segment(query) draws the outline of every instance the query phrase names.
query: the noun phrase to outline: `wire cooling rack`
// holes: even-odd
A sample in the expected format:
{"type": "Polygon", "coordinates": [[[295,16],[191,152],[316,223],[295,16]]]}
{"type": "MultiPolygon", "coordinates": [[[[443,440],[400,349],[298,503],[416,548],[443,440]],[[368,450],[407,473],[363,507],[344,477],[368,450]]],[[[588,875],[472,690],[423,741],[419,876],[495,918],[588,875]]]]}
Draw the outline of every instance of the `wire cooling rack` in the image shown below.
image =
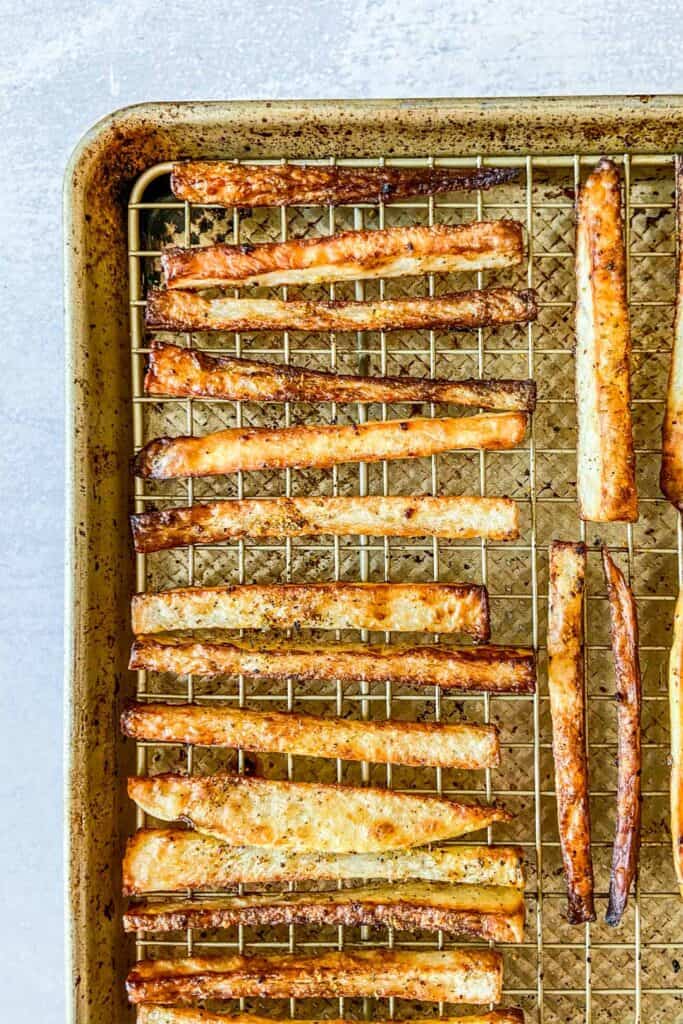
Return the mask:
{"type": "MultiPolygon", "coordinates": [[[[633,329],[633,402],[641,517],[635,525],[580,524],[575,499],[576,427],[573,389],[574,203],[575,189],[599,156],[571,154],[554,157],[385,160],[395,166],[518,166],[518,180],[488,192],[379,205],[242,210],[178,203],[169,192],[170,163],[153,166],[136,181],[129,207],[129,260],[135,449],[159,434],[205,433],[231,426],[360,421],[411,414],[407,406],[270,405],[145,397],[141,385],[148,342],[143,321],[145,292],[159,280],[159,251],[167,244],[276,241],[355,229],[513,217],[527,228],[527,260],[512,271],[263,290],[259,294],[321,298],[366,298],[429,294],[494,283],[536,288],[541,302],[537,323],[467,332],[185,334],[174,340],[209,351],[353,373],[537,378],[540,399],[527,442],[512,452],[459,452],[418,460],[317,470],[256,472],[192,481],[136,481],[137,511],[212,499],[307,494],[508,494],[520,503],[522,535],[513,543],[325,537],[203,545],[136,557],[139,590],[196,584],[341,580],[485,582],[490,592],[494,642],[534,646],[539,652],[539,693],[535,696],[449,694],[394,685],[286,684],[240,678],[210,680],[139,673],[138,696],[376,718],[493,721],[501,728],[503,759],[499,769],[471,773],[383,766],[156,744],[138,744],[138,771],[252,769],[275,777],[347,782],[500,800],[517,815],[513,824],[488,830],[487,841],[521,843],[528,860],[526,940],[522,945],[505,947],[505,1003],[523,1005],[532,1021],[683,1021],[683,916],[674,884],[668,838],[666,659],[675,597],[681,577],[683,539],[679,518],[658,491],[659,447],[674,299],[675,233],[672,156],[612,155],[622,167],[629,298],[633,329]],[[571,928],[563,918],[566,903],[557,833],[544,645],[547,604],[547,545],[552,538],[585,539],[589,547],[586,628],[587,717],[598,922],[571,928]],[[638,600],[644,690],[643,845],[637,891],[618,931],[604,925],[615,808],[616,717],[606,598],[597,545],[607,542],[631,580],[638,600]]],[[[240,951],[338,948],[357,944],[417,948],[462,944],[441,934],[295,927],[178,933],[163,941],[138,935],[137,956],[166,956],[229,949],[240,951]]],[[[325,1005],[296,1000],[284,1006],[289,1015],[406,1016],[417,1009],[399,1001],[338,1000],[325,1005]]],[[[338,160],[347,167],[383,164],[384,160],[338,160]]],[[[282,1012],[282,1006],[261,1004],[260,1012],[282,1012]]],[[[391,640],[389,633],[355,638],[391,640]]],[[[431,405],[432,416],[448,410],[431,405]]]]}

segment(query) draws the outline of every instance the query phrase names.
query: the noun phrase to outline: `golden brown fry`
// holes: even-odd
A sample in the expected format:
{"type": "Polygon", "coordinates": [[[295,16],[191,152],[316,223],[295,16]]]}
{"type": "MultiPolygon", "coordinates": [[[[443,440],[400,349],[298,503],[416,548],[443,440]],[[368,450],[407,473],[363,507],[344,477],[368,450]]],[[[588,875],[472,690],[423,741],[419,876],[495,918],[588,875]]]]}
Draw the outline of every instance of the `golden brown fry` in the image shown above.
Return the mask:
{"type": "Polygon", "coordinates": [[[670,789],[671,811],[671,832],[675,875],[681,896],[683,899],[683,591],[680,591],[675,610],[669,668],[670,735],[671,749],[671,772],[670,789]]]}
{"type": "Polygon", "coordinates": [[[419,417],[403,420],[374,421],[351,425],[302,425],[279,428],[231,428],[201,437],[161,437],[150,442],[140,450],[134,462],[134,471],[138,476],[156,479],[217,475],[273,468],[328,468],[343,462],[359,462],[370,463],[385,460],[422,457],[454,450],[469,449],[505,450],[515,447],[524,439],[528,420],[527,414],[520,412],[482,414],[459,418],[437,418],[419,417]]]}
{"type": "Polygon", "coordinates": [[[504,809],[490,805],[466,804],[443,798],[368,787],[341,786],[329,784],[280,781],[233,775],[190,776],[162,774],[152,777],[136,777],[128,779],[128,795],[148,814],[165,821],[189,821],[199,832],[217,837],[235,846],[244,845],[319,853],[377,852],[411,847],[458,836],[483,828],[496,821],[510,821],[512,816],[504,809]]]}
{"type": "Polygon", "coordinates": [[[632,882],[636,875],[640,845],[642,756],[641,747],[641,679],[638,652],[638,628],[636,604],[629,585],[604,547],[602,554],[610,607],[612,650],[614,656],[618,726],[618,760],[617,819],[610,878],[609,899],[606,920],[609,925],[617,927],[625,911],[632,882]]]}
{"type": "Polygon", "coordinates": [[[502,220],[451,225],[397,227],[366,231],[348,231],[337,235],[281,242],[233,245],[219,244],[196,248],[169,247],[162,253],[161,262],[165,283],[170,288],[203,289],[219,286],[238,287],[249,285],[275,286],[454,272],[505,268],[520,263],[523,257],[522,226],[516,221],[502,220]]]}
{"type": "MultiPolygon", "coordinates": [[[[147,1005],[142,1004],[137,1007],[137,1024],[273,1024],[273,1018],[260,1017],[250,1014],[226,1015],[202,1009],[147,1005]]],[[[486,1013],[454,1018],[445,1017],[439,1018],[439,1024],[524,1024],[524,1015],[521,1009],[511,1008],[497,1010],[486,1013]]],[[[351,1019],[331,1020],[292,1020],[290,1024],[359,1024],[351,1019]]],[[[418,1018],[408,1017],[403,1020],[402,1024],[434,1024],[434,1018],[418,1018]]],[[[395,1021],[377,1021],[376,1024],[399,1024],[395,1021]]]]}
{"type": "Polygon", "coordinates": [[[568,890],[568,921],[574,924],[595,919],[593,900],[593,874],[590,841],[590,819],[588,773],[585,732],[585,709],[583,643],[583,611],[586,559],[585,544],[555,541],[550,546],[550,580],[547,648],[548,656],[548,683],[553,733],[553,753],[555,765],[555,783],[560,841],[568,890]]]}
{"type": "Polygon", "coordinates": [[[150,960],[137,963],[128,975],[126,986],[130,1002],[173,1004],[199,1000],[250,997],[286,998],[335,997],[360,997],[383,998],[394,996],[406,999],[485,1004],[499,1001],[502,990],[502,957],[492,950],[461,949],[420,951],[390,950],[382,948],[330,952],[314,956],[303,954],[276,954],[248,957],[237,955],[167,960],[150,960]]]}
{"type": "MultiPolygon", "coordinates": [[[[153,290],[147,294],[145,320],[147,327],[164,331],[269,331],[348,332],[367,331],[476,329],[513,323],[525,323],[535,319],[537,312],[535,293],[529,290],[517,292],[507,287],[430,296],[362,301],[327,300],[323,301],[224,297],[209,298],[181,289],[153,290]]],[[[239,360],[230,360],[233,377],[239,370],[239,360]]],[[[193,371],[205,370],[212,364],[198,362],[193,371]]],[[[258,364],[262,374],[269,369],[268,364],[258,364]]]]}
{"type": "Polygon", "coordinates": [[[576,309],[576,392],[578,427],[577,468],[577,487],[581,519],[592,521],[636,521],[638,510],[631,414],[630,358],[631,350],[630,325],[626,291],[625,251],[622,237],[620,175],[612,161],[602,159],[581,190],[578,203],[576,247],[577,304],[576,309]]]}
{"type": "Polygon", "coordinates": [[[662,457],[660,484],[663,493],[679,510],[683,510],[683,160],[679,155],[676,159],[675,173],[676,187],[676,211],[678,235],[676,310],[663,430],[662,457]]]}
{"type": "Polygon", "coordinates": [[[141,829],[128,839],[123,864],[123,895],[136,895],[153,892],[216,891],[244,883],[262,884],[360,879],[374,879],[395,883],[413,879],[484,886],[525,887],[521,848],[508,846],[458,846],[362,854],[293,853],[287,850],[249,847],[233,847],[217,839],[186,830],[174,829],[141,829]]]}
{"type": "Polygon", "coordinates": [[[509,693],[534,693],[536,680],[535,656],[531,649],[497,646],[456,647],[445,644],[431,645],[392,644],[388,645],[334,643],[300,640],[243,640],[183,638],[168,636],[138,636],[132,648],[129,668],[167,673],[204,676],[231,675],[262,676],[275,679],[387,682],[420,686],[437,685],[449,690],[509,693]]]}
{"type": "Polygon", "coordinates": [[[519,172],[517,168],[483,167],[468,169],[443,168],[349,167],[283,164],[271,165],[237,164],[221,161],[188,161],[174,164],[171,174],[171,190],[177,198],[193,203],[239,207],[257,207],[307,205],[339,205],[359,202],[374,203],[388,203],[396,199],[459,191],[482,190],[517,179],[519,172]]]}
{"type": "Polygon", "coordinates": [[[490,725],[477,725],[466,722],[451,725],[393,721],[363,721],[337,718],[329,719],[292,713],[254,711],[211,706],[142,703],[132,705],[122,715],[121,724],[124,734],[138,740],[241,748],[247,750],[417,766],[428,765],[475,770],[500,764],[500,746],[497,727],[490,725]]]}
{"type": "Polygon", "coordinates": [[[483,642],[489,638],[490,628],[487,592],[483,586],[471,584],[411,584],[321,583],[322,584],[242,585],[209,588],[193,587],[134,595],[132,602],[132,627],[135,635],[179,630],[293,628],[390,630],[433,633],[464,632],[483,642]]]}
{"type": "Polygon", "coordinates": [[[332,535],[399,536],[406,537],[429,536],[457,539],[480,537],[501,541],[516,539],[519,535],[519,508],[512,499],[482,497],[368,496],[364,497],[310,497],[226,500],[149,512],[130,517],[136,551],[143,553],[197,543],[214,543],[235,538],[257,538],[332,535]]]}
{"type": "MultiPolygon", "coordinates": [[[[314,403],[325,401],[344,403],[448,403],[487,409],[533,411],[536,399],[536,386],[533,380],[482,379],[450,380],[407,377],[365,377],[313,370],[287,364],[273,364],[238,358],[211,356],[199,351],[152,340],[143,387],[147,394],[180,397],[206,397],[238,401],[277,402],[293,401],[314,403]]],[[[181,293],[169,292],[163,294],[175,298],[181,293]]],[[[196,302],[207,301],[191,295],[196,302]]]]}
{"type": "Polygon", "coordinates": [[[131,906],[123,918],[125,931],[166,932],[191,928],[198,929],[290,924],[389,927],[405,930],[438,930],[500,942],[520,943],[523,939],[524,923],[524,898],[520,888],[484,887],[427,882],[412,882],[398,885],[379,885],[350,888],[336,891],[236,896],[167,903],[155,902],[131,906]]]}

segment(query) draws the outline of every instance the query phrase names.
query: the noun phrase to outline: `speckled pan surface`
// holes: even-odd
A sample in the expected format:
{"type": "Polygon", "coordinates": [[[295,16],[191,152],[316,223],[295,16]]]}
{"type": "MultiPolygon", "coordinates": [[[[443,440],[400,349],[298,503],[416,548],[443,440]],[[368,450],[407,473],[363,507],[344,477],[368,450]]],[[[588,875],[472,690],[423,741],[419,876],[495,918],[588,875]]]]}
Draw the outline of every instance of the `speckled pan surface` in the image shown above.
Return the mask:
{"type": "MultiPolygon", "coordinates": [[[[68,428],[71,439],[67,553],[66,794],[67,891],[71,1018],[80,1024],[130,1020],[122,986],[135,946],[121,931],[120,863],[123,844],[136,822],[124,792],[125,777],[135,766],[133,745],[120,739],[116,722],[123,701],[135,693],[135,677],[125,669],[129,646],[128,602],[135,585],[135,566],[126,519],[134,504],[129,462],[133,446],[126,203],[140,173],[172,158],[407,158],[491,156],[520,159],[521,184],[478,199],[461,216],[495,216],[490,204],[501,204],[531,227],[534,282],[545,304],[537,325],[485,333],[470,347],[465,335],[438,338],[436,375],[476,372],[480,352],[486,374],[527,376],[530,352],[542,399],[535,420],[536,463],[525,449],[504,470],[489,456],[484,473],[492,494],[510,493],[521,500],[524,531],[518,545],[486,553],[449,547],[441,561],[441,578],[481,580],[485,565],[492,597],[496,641],[544,644],[547,543],[552,536],[578,537],[574,480],[571,332],[573,220],[571,188],[585,169],[573,155],[630,154],[628,210],[634,350],[634,393],[642,519],[632,528],[588,529],[588,542],[606,538],[631,565],[641,618],[645,707],[644,840],[640,910],[630,909],[619,934],[595,924],[590,939],[562,922],[564,905],[554,822],[545,675],[541,653],[541,699],[488,704],[503,731],[503,767],[486,782],[482,775],[470,788],[489,788],[513,809],[536,804],[534,813],[521,814],[519,830],[497,830],[494,837],[526,841],[531,862],[526,947],[505,953],[507,1002],[524,1004],[532,1021],[541,1002],[545,1021],[582,1020],[672,1020],[683,1009],[675,946],[683,930],[666,841],[666,749],[665,661],[678,568],[679,539],[675,514],[657,491],[659,433],[673,301],[672,162],[643,155],[674,153],[681,137],[683,100],[673,97],[622,99],[500,100],[144,105],[110,116],[85,137],[71,160],[65,187],[68,428]],[[542,914],[534,895],[539,877],[544,898],[542,914]],[[544,859],[539,876],[535,864],[539,849],[544,859]],[[534,637],[533,608],[541,631],[534,637]]],[[[614,725],[604,594],[597,553],[589,556],[590,730],[598,891],[604,892],[613,825],[614,725]]],[[[444,464],[441,486],[479,488],[481,463],[464,455],[444,464]]],[[[400,343],[387,372],[429,372],[429,347],[415,355],[414,335],[400,343]]],[[[149,565],[150,584],[177,585],[184,571],[164,554],[149,565]]],[[[394,494],[431,486],[429,466],[392,479],[394,494]]],[[[391,579],[427,579],[426,570],[397,549],[391,579]]],[[[251,562],[250,580],[278,582],[283,566],[276,557],[251,562]]],[[[145,417],[145,429],[158,433],[179,431],[163,402],[145,417]]],[[[259,241],[280,230],[279,211],[273,219],[245,220],[243,230],[259,241]]],[[[302,234],[326,230],[326,213],[319,224],[309,214],[290,226],[302,234]]],[[[395,706],[407,716],[434,714],[434,700],[395,706]]],[[[219,217],[198,228],[206,242],[222,230],[219,217]]],[[[386,210],[400,222],[427,215],[424,210],[386,210]]],[[[357,579],[359,557],[354,552],[344,572],[357,579]]],[[[453,700],[443,704],[443,718],[461,713],[453,700]]],[[[455,215],[437,201],[432,209],[436,218],[455,215]]],[[[487,710],[481,700],[470,709],[474,719],[487,710]]],[[[395,785],[409,785],[409,775],[396,771],[395,785]]],[[[369,552],[372,578],[384,576],[369,552]]],[[[380,372],[378,356],[372,356],[368,372],[380,372]]],[[[230,572],[229,556],[213,573],[230,572]]],[[[216,410],[206,406],[206,430],[216,410]]],[[[598,913],[604,917],[605,898],[598,896],[598,913]]],[[[214,582],[206,563],[204,581],[214,582]]],[[[518,283],[512,274],[499,283],[518,283]]]]}

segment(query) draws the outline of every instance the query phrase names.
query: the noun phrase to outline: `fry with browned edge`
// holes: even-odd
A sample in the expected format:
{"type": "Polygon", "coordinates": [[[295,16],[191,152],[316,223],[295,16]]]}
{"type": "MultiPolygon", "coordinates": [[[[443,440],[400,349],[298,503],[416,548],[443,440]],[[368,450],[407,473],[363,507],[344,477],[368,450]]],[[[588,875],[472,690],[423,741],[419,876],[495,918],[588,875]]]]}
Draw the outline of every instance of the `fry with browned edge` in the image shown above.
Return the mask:
{"type": "Polygon", "coordinates": [[[420,951],[377,948],[327,952],[318,955],[302,954],[276,954],[252,956],[228,955],[198,958],[141,961],[130,970],[126,984],[129,1000],[133,1003],[181,1004],[198,1000],[250,997],[268,998],[355,997],[385,998],[394,996],[405,999],[483,1004],[498,1002],[502,992],[502,957],[492,950],[458,949],[420,951]]]}
{"type": "MultiPolygon", "coordinates": [[[[536,399],[536,386],[534,380],[514,379],[484,379],[446,380],[403,376],[397,377],[358,376],[308,369],[288,364],[275,364],[224,356],[213,356],[197,350],[164,343],[154,339],[148,356],[144,384],[146,394],[176,397],[207,397],[234,401],[279,402],[293,401],[311,403],[326,401],[339,403],[437,403],[479,407],[483,409],[533,411],[536,399]]],[[[179,293],[171,292],[165,294],[176,297],[179,293]]]]}
{"type": "Polygon", "coordinates": [[[453,450],[472,449],[505,450],[519,445],[526,434],[528,415],[520,412],[482,414],[459,418],[450,417],[440,418],[419,417],[402,420],[374,421],[350,425],[311,424],[277,428],[231,428],[203,436],[162,437],[151,441],[139,451],[134,461],[134,471],[138,476],[157,479],[229,474],[235,472],[279,468],[329,468],[344,461],[369,463],[386,460],[424,457],[453,450]]]}
{"type": "Polygon", "coordinates": [[[519,943],[523,940],[524,922],[524,897],[520,888],[482,887],[429,882],[411,882],[397,885],[378,885],[350,888],[334,891],[235,896],[206,899],[187,899],[181,902],[153,902],[132,905],[123,917],[125,931],[167,932],[188,929],[225,928],[240,925],[250,927],[298,924],[325,926],[364,926],[413,930],[442,930],[449,933],[499,942],[519,943]]]}
{"type": "Polygon", "coordinates": [[[263,884],[361,879],[372,879],[395,883],[416,879],[482,886],[525,887],[522,850],[513,846],[481,846],[457,845],[441,848],[425,848],[362,854],[301,853],[278,849],[232,846],[218,839],[184,829],[141,829],[128,839],[123,864],[123,895],[136,895],[155,892],[215,891],[242,884],[263,884]]]}
{"type": "Polygon", "coordinates": [[[313,300],[219,297],[208,298],[190,291],[177,289],[153,290],[146,295],[145,321],[148,328],[166,331],[278,331],[339,332],[415,330],[462,330],[529,322],[537,317],[536,293],[529,290],[516,292],[508,287],[431,296],[379,299],[368,301],[338,300],[313,300]]]}
{"type": "Polygon", "coordinates": [[[585,729],[585,693],[583,639],[583,616],[586,558],[586,546],[580,543],[554,541],[550,547],[550,576],[547,648],[548,658],[548,684],[553,736],[553,754],[555,766],[555,784],[560,842],[568,891],[568,921],[573,924],[594,920],[593,885],[588,771],[585,729]]]}
{"type": "Polygon", "coordinates": [[[519,264],[523,257],[522,225],[510,219],[450,225],[392,227],[376,230],[348,231],[337,235],[270,243],[217,244],[196,248],[169,247],[162,253],[161,264],[165,284],[170,288],[203,289],[214,287],[239,287],[247,285],[276,286],[455,272],[499,269],[519,264]]]}
{"type": "Polygon", "coordinates": [[[638,651],[638,626],[636,605],[631,589],[606,549],[603,547],[602,555],[610,608],[611,639],[615,670],[618,734],[618,768],[616,832],[614,841],[606,922],[613,927],[618,925],[626,908],[630,889],[637,871],[640,844],[642,755],[641,748],[641,678],[638,651]]]}
{"type": "Polygon", "coordinates": [[[683,510],[683,159],[677,155],[675,165],[677,236],[677,259],[676,309],[670,366],[663,426],[662,455],[660,482],[662,492],[679,510],[683,510]]]}
{"type": "Polygon", "coordinates": [[[247,208],[256,207],[308,205],[339,205],[359,202],[370,203],[388,203],[396,199],[459,191],[484,190],[517,179],[519,172],[518,168],[482,167],[459,169],[440,167],[350,167],[289,164],[239,164],[223,161],[187,161],[174,164],[171,173],[171,190],[177,198],[193,203],[247,208]]]}
{"type": "Polygon", "coordinates": [[[491,805],[466,804],[441,797],[379,789],[308,782],[292,782],[225,774],[198,776],[163,774],[152,777],[128,778],[128,794],[144,812],[164,821],[187,821],[204,834],[214,836],[236,846],[252,846],[321,853],[376,852],[406,848],[455,837],[484,828],[497,821],[508,822],[512,816],[502,808],[491,805]]]}
{"type": "Polygon", "coordinates": [[[136,635],[181,630],[292,628],[388,630],[435,633],[462,632],[482,641],[489,640],[490,622],[487,591],[482,585],[425,583],[416,584],[366,583],[339,583],[240,585],[213,587],[190,587],[151,593],[135,594],[132,600],[132,629],[136,635]]]}
{"type": "Polygon", "coordinates": [[[337,718],[329,719],[297,713],[251,710],[190,704],[137,703],[128,707],[120,717],[123,734],[137,740],[241,748],[246,750],[418,766],[429,765],[473,770],[496,766],[501,762],[498,730],[495,725],[464,722],[451,724],[392,721],[365,721],[337,718]]]}
{"type": "MultiPolygon", "coordinates": [[[[273,1018],[260,1017],[250,1014],[227,1015],[203,1009],[149,1005],[141,1004],[137,1008],[137,1024],[273,1024],[273,1018]]],[[[516,1008],[493,1010],[486,1013],[454,1018],[444,1017],[439,1018],[439,1024],[524,1024],[523,1010],[516,1008]]],[[[340,1020],[292,1020],[289,1024],[358,1024],[349,1018],[340,1020]]],[[[402,1024],[434,1024],[434,1018],[420,1018],[408,1017],[403,1019],[402,1024]]],[[[375,1021],[375,1024],[399,1024],[396,1020],[375,1021]]]]}
{"type": "Polygon", "coordinates": [[[136,551],[143,553],[190,544],[214,543],[236,538],[256,538],[332,535],[398,536],[409,537],[429,536],[452,539],[467,539],[479,537],[500,541],[515,540],[519,535],[519,513],[517,503],[509,498],[482,497],[374,496],[359,497],[307,497],[223,500],[183,507],[151,511],[131,516],[131,524],[136,551]]]}
{"type": "Polygon", "coordinates": [[[491,645],[459,647],[444,643],[436,645],[394,644],[353,644],[290,639],[230,639],[220,636],[212,638],[185,637],[170,635],[140,636],[133,642],[129,667],[133,669],[208,677],[222,675],[260,676],[281,680],[290,678],[297,681],[322,680],[385,682],[418,686],[438,686],[450,690],[507,693],[534,693],[536,683],[535,655],[531,649],[491,645]]]}
{"type": "Polygon", "coordinates": [[[683,899],[683,589],[679,594],[675,610],[672,641],[669,664],[670,741],[671,749],[670,803],[671,807],[671,834],[675,875],[680,894],[683,899]]]}
{"type": "Polygon", "coordinates": [[[638,514],[634,448],[630,405],[631,395],[630,372],[631,341],[626,286],[626,261],[622,234],[620,176],[618,169],[611,161],[602,159],[581,189],[578,202],[576,240],[576,392],[578,431],[577,454],[577,491],[581,518],[590,521],[636,521],[638,514]]]}

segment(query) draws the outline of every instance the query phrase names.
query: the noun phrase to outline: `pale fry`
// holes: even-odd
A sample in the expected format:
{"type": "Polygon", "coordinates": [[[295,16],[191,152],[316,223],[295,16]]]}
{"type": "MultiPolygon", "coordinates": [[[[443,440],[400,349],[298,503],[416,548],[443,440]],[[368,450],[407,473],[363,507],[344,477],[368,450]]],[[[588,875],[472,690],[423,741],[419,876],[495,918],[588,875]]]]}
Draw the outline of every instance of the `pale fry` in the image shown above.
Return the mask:
{"type": "Polygon", "coordinates": [[[522,226],[516,221],[501,220],[449,225],[395,227],[366,231],[348,231],[337,235],[281,242],[231,245],[218,244],[197,248],[168,247],[162,254],[161,263],[165,284],[170,288],[203,289],[214,287],[241,287],[247,285],[275,286],[454,272],[499,269],[519,264],[523,257],[522,226]]]}
{"type": "Polygon", "coordinates": [[[438,645],[326,643],[296,639],[286,640],[250,640],[182,638],[167,636],[138,636],[132,647],[129,668],[182,675],[189,674],[207,677],[222,675],[261,676],[281,680],[290,678],[298,681],[323,680],[389,682],[420,686],[439,686],[448,690],[508,693],[533,693],[536,685],[536,669],[534,653],[531,649],[491,645],[457,647],[442,643],[438,645]]]}
{"type": "Polygon", "coordinates": [[[191,831],[176,829],[141,829],[128,839],[123,864],[123,895],[136,895],[153,892],[216,891],[241,884],[282,884],[301,881],[316,882],[335,880],[368,879],[396,883],[412,879],[485,886],[524,887],[522,849],[512,846],[458,846],[363,854],[294,853],[284,850],[231,846],[220,840],[191,831]]]}
{"type": "MultiPolygon", "coordinates": [[[[227,1015],[202,1009],[139,1004],[137,1008],[137,1024],[273,1024],[273,1018],[260,1017],[250,1014],[227,1015]]],[[[444,1017],[439,1018],[439,1024],[524,1024],[524,1015],[521,1009],[511,1008],[491,1011],[486,1013],[454,1018],[444,1017]]],[[[290,1024],[359,1024],[350,1018],[339,1020],[292,1020],[290,1024]]],[[[403,1024],[434,1024],[434,1018],[418,1018],[408,1017],[403,1019],[403,1024]]],[[[375,1024],[397,1024],[397,1021],[386,1021],[375,1021],[375,1024]]]]}
{"type": "Polygon", "coordinates": [[[215,543],[236,538],[292,537],[328,534],[335,536],[353,535],[418,537],[428,536],[452,539],[467,539],[478,537],[501,541],[516,539],[519,535],[519,513],[517,504],[510,498],[401,496],[370,496],[366,497],[309,497],[226,500],[132,515],[131,522],[136,551],[144,553],[190,544],[215,543]]]}
{"type": "Polygon", "coordinates": [[[493,725],[420,723],[413,722],[330,719],[291,713],[254,711],[210,706],[140,703],[130,707],[122,714],[121,723],[124,734],[137,740],[240,748],[248,750],[416,766],[429,765],[467,769],[494,767],[500,763],[500,746],[497,728],[493,725]]]}
{"type": "Polygon", "coordinates": [[[454,935],[464,935],[499,942],[519,943],[523,940],[524,920],[524,896],[518,888],[484,887],[427,882],[413,882],[404,884],[348,888],[337,891],[236,896],[169,903],[156,902],[132,905],[124,916],[124,930],[160,933],[188,929],[225,928],[241,924],[248,927],[300,924],[326,926],[365,926],[411,930],[442,930],[454,935]]]}
{"type": "Polygon", "coordinates": [[[672,642],[669,665],[670,740],[671,748],[670,804],[671,812],[671,832],[675,878],[683,899],[683,590],[677,600],[674,617],[672,642]]]}
{"type": "Polygon", "coordinates": [[[287,299],[218,297],[210,298],[180,289],[153,290],[146,295],[145,321],[148,328],[166,331],[279,331],[338,332],[416,330],[448,330],[475,329],[514,323],[527,323],[538,316],[534,292],[500,288],[430,296],[362,301],[318,301],[287,299]]]}
{"type": "Polygon", "coordinates": [[[568,892],[568,921],[574,924],[596,919],[593,901],[593,874],[590,841],[590,819],[588,773],[585,731],[585,709],[583,645],[583,611],[586,561],[585,544],[555,541],[550,546],[550,580],[547,647],[548,655],[548,684],[553,734],[553,750],[559,833],[568,892]]]}
{"type": "Polygon", "coordinates": [[[577,461],[577,487],[581,519],[592,521],[635,521],[639,515],[635,478],[635,462],[630,404],[631,396],[630,373],[631,339],[626,287],[626,268],[621,216],[620,173],[611,161],[602,159],[581,190],[578,202],[576,241],[577,302],[576,307],[576,391],[578,430],[577,461]]]}
{"type": "Polygon", "coordinates": [[[350,425],[311,424],[277,428],[231,428],[201,437],[188,436],[156,438],[139,450],[134,462],[135,475],[153,479],[166,479],[217,475],[276,468],[328,468],[344,462],[372,463],[377,461],[423,457],[455,450],[473,449],[504,450],[516,447],[525,437],[528,415],[519,411],[444,418],[419,417],[401,420],[374,421],[350,425]]]}
{"type": "Polygon", "coordinates": [[[150,960],[137,963],[129,973],[126,984],[129,1000],[133,1003],[181,1004],[198,1000],[249,997],[285,998],[338,997],[361,997],[384,998],[394,996],[406,999],[484,1004],[498,1002],[502,992],[502,959],[499,953],[489,950],[460,949],[420,951],[390,950],[384,948],[325,953],[315,956],[303,954],[276,954],[244,957],[239,955],[167,960],[150,960]]]}
{"type": "Polygon", "coordinates": [[[189,822],[199,831],[238,846],[246,845],[291,850],[295,852],[362,853],[401,849],[455,837],[484,828],[496,821],[508,822],[512,816],[504,809],[491,805],[465,804],[449,799],[368,787],[339,786],[329,784],[280,781],[235,775],[190,776],[164,774],[151,777],[136,777],[128,779],[128,794],[145,813],[168,822],[183,820],[189,822]]]}
{"type": "Polygon", "coordinates": [[[240,585],[208,588],[194,587],[134,595],[132,602],[132,629],[136,635],[178,630],[292,628],[391,630],[435,633],[464,632],[483,642],[489,639],[490,629],[487,593],[483,586],[471,584],[397,584],[330,583],[324,584],[240,585]]]}

